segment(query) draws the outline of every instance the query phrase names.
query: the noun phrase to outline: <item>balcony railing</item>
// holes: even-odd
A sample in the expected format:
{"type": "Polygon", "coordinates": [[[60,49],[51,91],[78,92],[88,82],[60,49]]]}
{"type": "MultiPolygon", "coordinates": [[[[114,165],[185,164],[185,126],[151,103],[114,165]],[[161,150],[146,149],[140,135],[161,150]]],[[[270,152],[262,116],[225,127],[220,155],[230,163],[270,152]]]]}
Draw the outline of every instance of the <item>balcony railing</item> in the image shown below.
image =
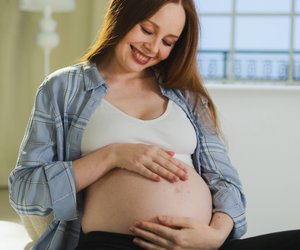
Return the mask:
{"type": "MultiPolygon", "coordinates": [[[[201,75],[207,80],[221,80],[225,81],[228,80],[235,81],[233,80],[242,81],[272,81],[287,82],[289,78],[290,56],[289,51],[277,51],[249,50],[238,50],[234,51],[234,59],[231,61],[230,55],[230,51],[226,50],[202,50],[198,52],[198,64],[201,75]],[[231,62],[233,62],[233,69],[234,75],[230,74],[231,70],[231,62]]],[[[300,84],[300,51],[294,51],[293,56],[293,60],[292,79],[293,84],[300,84]]]]}

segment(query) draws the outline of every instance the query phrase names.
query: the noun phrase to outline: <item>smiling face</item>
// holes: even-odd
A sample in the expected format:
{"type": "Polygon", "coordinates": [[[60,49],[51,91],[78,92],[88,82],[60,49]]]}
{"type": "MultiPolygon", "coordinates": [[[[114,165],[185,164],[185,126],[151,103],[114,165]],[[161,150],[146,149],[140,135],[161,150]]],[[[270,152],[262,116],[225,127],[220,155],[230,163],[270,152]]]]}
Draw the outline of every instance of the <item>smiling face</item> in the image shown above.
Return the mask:
{"type": "Polygon", "coordinates": [[[110,66],[113,66],[115,70],[120,73],[141,72],[145,69],[157,64],[169,56],[184,27],[185,21],[185,12],[181,4],[172,3],[168,3],[161,8],[151,17],[135,25],[117,45],[115,48],[114,55],[110,62],[110,66]]]}

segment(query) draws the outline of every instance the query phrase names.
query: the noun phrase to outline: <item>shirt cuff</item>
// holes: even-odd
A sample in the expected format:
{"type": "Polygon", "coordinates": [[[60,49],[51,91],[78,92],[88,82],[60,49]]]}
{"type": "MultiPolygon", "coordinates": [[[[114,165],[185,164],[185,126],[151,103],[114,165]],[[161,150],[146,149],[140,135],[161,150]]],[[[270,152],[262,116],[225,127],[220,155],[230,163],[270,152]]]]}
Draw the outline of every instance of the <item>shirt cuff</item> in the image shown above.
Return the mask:
{"type": "Polygon", "coordinates": [[[240,198],[241,194],[234,191],[235,190],[220,191],[221,194],[217,194],[213,200],[214,206],[213,212],[221,212],[226,214],[231,217],[234,223],[234,226],[232,231],[229,237],[232,238],[240,238],[246,233],[247,229],[247,225],[245,213],[245,202],[243,195],[240,198]]]}
{"type": "Polygon", "coordinates": [[[68,221],[73,220],[78,218],[76,197],[76,193],[75,184],[72,166],[72,161],[66,162],[57,162],[53,164],[48,165],[45,169],[45,171],[47,178],[50,191],[52,204],[52,208],[54,213],[54,218],[58,220],[64,220],[68,221]]]}

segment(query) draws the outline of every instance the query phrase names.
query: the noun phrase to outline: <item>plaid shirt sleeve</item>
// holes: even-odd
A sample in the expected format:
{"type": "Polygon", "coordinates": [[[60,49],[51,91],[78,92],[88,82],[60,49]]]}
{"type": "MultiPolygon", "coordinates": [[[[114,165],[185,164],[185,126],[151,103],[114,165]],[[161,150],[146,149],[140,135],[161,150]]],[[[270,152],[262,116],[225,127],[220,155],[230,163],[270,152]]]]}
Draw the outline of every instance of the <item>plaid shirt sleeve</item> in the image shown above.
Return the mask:
{"type": "Polygon", "coordinates": [[[35,102],[23,140],[20,149],[16,167],[9,176],[10,202],[19,215],[34,215],[43,216],[53,212],[54,218],[60,220],[74,220],[77,216],[75,183],[73,174],[71,161],[63,161],[63,144],[62,140],[64,132],[60,113],[52,102],[49,87],[45,82],[39,89],[37,93],[35,102]]]}
{"type": "Polygon", "coordinates": [[[200,137],[199,156],[202,177],[206,180],[212,194],[213,204],[213,212],[222,212],[227,214],[234,220],[234,227],[230,236],[232,238],[239,238],[245,234],[247,230],[247,226],[245,213],[246,205],[246,199],[243,191],[241,182],[237,171],[233,166],[230,160],[226,149],[218,133],[214,128],[215,127],[212,123],[210,113],[208,109],[208,103],[206,99],[202,99],[202,105],[196,109],[195,115],[199,128],[200,126],[201,133],[200,137]]]}

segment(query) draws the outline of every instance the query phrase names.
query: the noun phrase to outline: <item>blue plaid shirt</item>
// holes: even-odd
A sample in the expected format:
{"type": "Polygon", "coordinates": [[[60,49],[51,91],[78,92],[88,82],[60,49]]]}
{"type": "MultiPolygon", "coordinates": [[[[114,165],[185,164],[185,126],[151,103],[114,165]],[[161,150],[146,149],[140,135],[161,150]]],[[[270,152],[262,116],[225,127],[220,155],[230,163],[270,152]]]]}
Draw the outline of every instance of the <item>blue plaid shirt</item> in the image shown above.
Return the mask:
{"type": "MultiPolygon", "coordinates": [[[[91,115],[109,88],[100,75],[95,65],[90,63],[84,63],[65,68],[57,71],[47,77],[38,90],[34,106],[23,141],[21,145],[16,167],[12,172],[9,178],[10,196],[10,201],[17,213],[23,216],[44,216],[53,213],[53,220],[35,244],[33,250],[37,249],[70,250],[76,247],[79,237],[81,226],[80,220],[82,212],[82,192],[76,193],[74,175],[72,167],[72,161],[81,157],[80,145],[83,133],[91,115]]],[[[194,167],[207,183],[211,191],[213,200],[213,212],[220,211],[229,215],[234,220],[234,228],[231,234],[232,238],[240,238],[246,231],[245,206],[245,198],[237,172],[231,164],[223,144],[219,137],[211,128],[205,118],[207,106],[204,99],[202,108],[192,110],[191,99],[188,94],[177,90],[160,87],[162,94],[177,103],[186,113],[194,127],[197,135],[197,146],[193,155],[194,167]]]]}

